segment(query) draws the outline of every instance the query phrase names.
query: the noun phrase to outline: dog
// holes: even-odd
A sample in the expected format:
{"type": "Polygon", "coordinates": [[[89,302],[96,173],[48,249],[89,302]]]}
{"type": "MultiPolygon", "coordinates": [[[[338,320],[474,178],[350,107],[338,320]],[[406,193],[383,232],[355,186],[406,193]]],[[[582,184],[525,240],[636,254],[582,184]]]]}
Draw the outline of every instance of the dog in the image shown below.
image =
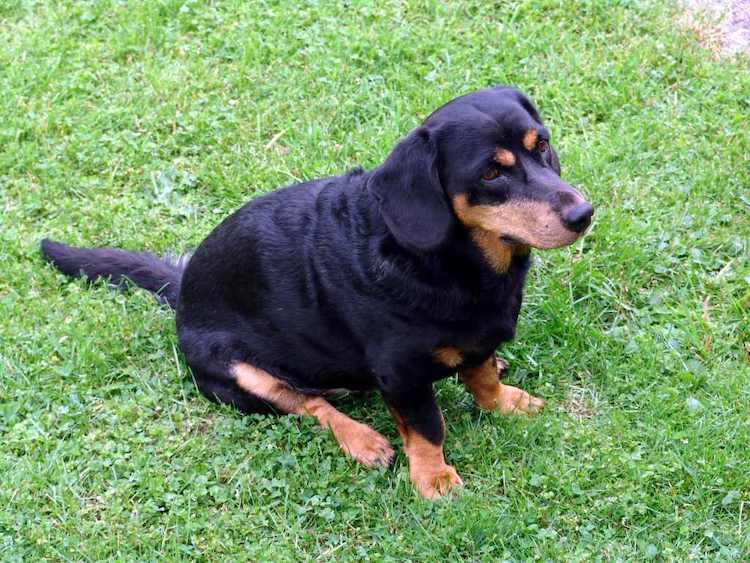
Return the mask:
{"type": "Polygon", "coordinates": [[[179,344],[200,391],[211,400],[229,404],[246,413],[271,412],[312,416],[331,431],[343,451],[365,466],[389,466],[395,453],[385,436],[337,410],[324,397],[333,390],[379,391],[396,424],[408,461],[410,478],[419,494],[433,500],[463,483],[444,455],[445,425],[432,384],[455,373],[480,408],[507,414],[534,414],[545,402],[499,380],[505,364],[494,356],[499,345],[514,338],[532,248],[551,249],[574,243],[591,224],[593,208],[580,193],[560,178],[560,165],[548,131],[528,97],[512,87],[499,86],[463,95],[439,108],[395,146],[385,162],[369,172],[359,168],[343,175],[292,185],[254,199],[229,216],[198,246],[193,255],[176,261],[149,254],[102,248],[76,248],[46,239],[40,244],[44,256],[65,274],[94,280],[103,278],[118,286],[126,280],[150,291],[175,310],[179,344]]]}

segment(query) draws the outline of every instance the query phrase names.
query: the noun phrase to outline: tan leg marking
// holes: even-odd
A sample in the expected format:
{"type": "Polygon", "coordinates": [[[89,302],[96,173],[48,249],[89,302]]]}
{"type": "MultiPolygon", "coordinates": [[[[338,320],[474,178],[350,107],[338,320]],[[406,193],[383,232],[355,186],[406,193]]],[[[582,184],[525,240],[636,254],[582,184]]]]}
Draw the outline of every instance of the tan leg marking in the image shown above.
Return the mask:
{"type": "Polygon", "coordinates": [[[530,151],[534,149],[536,145],[538,137],[538,133],[535,129],[530,129],[525,132],[522,142],[523,145],[526,150],[530,151]]]}
{"type": "Polygon", "coordinates": [[[485,410],[496,410],[505,415],[510,414],[535,414],[547,404],[541,399],[532,396],[528,393],[518,388],[500,383],[498,376],[498,368],[492,357],[478,367],[461,371],[459,376],[466,389],[473,395],[478,406],[485,410]]]}
{"type": "Polygon", "coordinates": [[[455,468],[445,463],[442,445],[434,445],[405,424],[402,418],[393,408],[388,407],[395,421],[403,443],[403,449],[408,458],[410,479],[418,493],[423,497],[429,499],[436,499],[442,497],[455,487],[462,486],[463,482],[456,471],[455,468]]]}
{"type": "Polygon", "coordinates": [[[463,360],[463,354],[457,347],[446,346],[448,347],[441,347],[437,348],[433,351],[433,355],[438,362],[453,368],[459,366],[463,360]]]}
{"type": "Polygon", "coordinates": [[[516,161],[515,156],[511,151],[499,147],[496,151],[494,159],[499,165],[506,167],[510,167],[514,165],[516,161]]]}
{"type": "Polygon", "coordinates": [[[355,421],[336,409],[322,397],[306,395],[293,390],[281,381],[264,371],[244,363],[238,363],[233,366],[232,371],[240,388],[259,397],[285,412],[316,418],[322,427],[330,429],[343,451],[367,467],[388,466],[393,458],[394,452],[386,438],[365,424],[355,421]]]}

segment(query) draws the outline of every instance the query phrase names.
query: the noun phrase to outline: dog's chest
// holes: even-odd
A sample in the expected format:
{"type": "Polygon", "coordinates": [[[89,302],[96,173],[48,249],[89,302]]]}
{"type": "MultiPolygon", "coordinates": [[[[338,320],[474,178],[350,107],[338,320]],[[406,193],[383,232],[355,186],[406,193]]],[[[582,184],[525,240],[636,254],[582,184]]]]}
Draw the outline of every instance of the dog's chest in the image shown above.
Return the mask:
{"type": "Polygon", "coordinates": [[[456,310],[455,323],[449,323],[446,327],[446,338],[465,348],[479,351],[492,350],[502,343],[513,339],[522,302],[526,272],[528,268],[527,264],[520,264],[501,280],[488,285],[472,296],[464,306],[456,310]]]}
{"type": "Polygon", "coordinates": [[[515,330],[522,300],[522,291],[518,290],[498,301],[479,305],[471,311],[471,315],[465,319],[459,333],[454,335],[457,341],[463,341],[466,347],[477,349],[494,348],[499,344],[513,339],[515,335],[515,330]]]}

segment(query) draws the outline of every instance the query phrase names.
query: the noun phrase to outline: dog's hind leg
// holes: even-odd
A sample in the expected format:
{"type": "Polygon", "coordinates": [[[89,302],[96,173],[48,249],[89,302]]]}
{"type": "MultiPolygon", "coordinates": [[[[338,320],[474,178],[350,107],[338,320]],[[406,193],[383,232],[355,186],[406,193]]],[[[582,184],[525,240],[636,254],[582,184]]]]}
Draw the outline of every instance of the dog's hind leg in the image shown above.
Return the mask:
{"type": "Polygon", "coordinates": [[[252,399],[264,401],[282,412],[315,417],[323,427],[330,429],[342,450],[359,462],[368,467],[379,466],[388,466],[393,458],[394,452],[387,439],[370,427],[354,420],[337,410],[322,397],[303,394],[292,389],[283,382],[264,371],[246,363],[239,362],[232,365],[231,372],[237,387],[252,399]]]}
{"type": "Polygon", "coordinates": [[[496,410],[505,415],[510,414],[533,414],[545,407],[545,401],[531,395],[525,391],[512,386],[501,384],[498,378],[498,369],[496,357],[492,356],[476,368],[464,369],[458,375],[466,388],[473,396],[478,406],[485,410],[496,410]]]}
{"type": "Polygon", "coordinates": [[[203,395],[212,401],[229,405],[247,414],[273,414],[278,412],[277,408],[255,395],[247,392],[238,386],[235,380],[225,376],[217,377],[193,368],[194,380],[196,385],[203,395]]]}

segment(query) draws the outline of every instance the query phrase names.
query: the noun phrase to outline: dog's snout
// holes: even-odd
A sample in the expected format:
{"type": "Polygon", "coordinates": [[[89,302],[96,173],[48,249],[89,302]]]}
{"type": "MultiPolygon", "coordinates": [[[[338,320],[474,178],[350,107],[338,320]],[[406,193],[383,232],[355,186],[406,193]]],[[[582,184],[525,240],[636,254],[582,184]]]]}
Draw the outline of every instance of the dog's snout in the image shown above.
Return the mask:
{"type": "Polygon", "coordinates": [[[566,227],[574,232],[581,233],[590,225],[592,216],[594,212],[593,208],[588,202],[583,202],[565,211],[562,217],[563,222],[566,227]]]}

